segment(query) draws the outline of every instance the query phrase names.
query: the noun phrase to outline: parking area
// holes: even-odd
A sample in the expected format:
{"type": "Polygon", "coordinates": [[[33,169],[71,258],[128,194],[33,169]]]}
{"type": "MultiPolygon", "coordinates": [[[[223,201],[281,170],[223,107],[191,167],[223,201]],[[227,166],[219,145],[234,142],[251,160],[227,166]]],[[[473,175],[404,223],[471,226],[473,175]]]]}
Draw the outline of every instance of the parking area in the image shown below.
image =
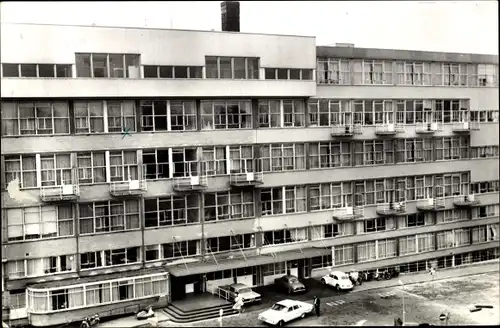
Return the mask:
{"type": "Polygon", "coordinates": [[[246,306],[247,311],[261,310],[260,309],[268,308],[273,304],[284,299],[291,299],[303,301],[312,301],[315,296],[321,299],[326,298],[330,298],[334,296],[339,296],[348,294],[350,292],[340,292],[329,286],[322,285],[319,280],[318,280],[312,278],[301,281],[307,287],[307,291],[304,293],[288,295],[287,292],[279,291],[274,284],[272,285],[257,287],[253,290],[262,296],[262,300],[259,304],[255,304],[246,306]]]}

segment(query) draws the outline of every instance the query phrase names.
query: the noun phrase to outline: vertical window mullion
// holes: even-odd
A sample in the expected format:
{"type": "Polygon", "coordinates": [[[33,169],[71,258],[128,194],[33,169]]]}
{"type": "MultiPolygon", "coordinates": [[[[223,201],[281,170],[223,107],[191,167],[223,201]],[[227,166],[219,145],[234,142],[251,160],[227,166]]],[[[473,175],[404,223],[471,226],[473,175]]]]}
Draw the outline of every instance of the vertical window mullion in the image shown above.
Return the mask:
{"type": "Polygon", "coordinates": [[[91,73],[90,71],[91,78],[95,78],[94,74],[93,63],[93,55],[91,52],[90,57],[90,67],[91,73]]]}
{"type": "Polygon", "coordinates": [[[280,188],[282,188],[282,212],[283,214],[287,213],[286,208],[286,187],[284,186],[280,188]]]}
{"type": "Polygon", "coordinates": [[[111,77],[110,70],[110,59],[109,54],[106,54],[106,58],[107,74],[107,78],[110,78],[111,77]]]}
{"type": "Polygon", "coordinates": [[[231,75],[231,79],[234,79],[235,77],[234,67],[235,69],[234,63],[235,59],[234,57],[230,57],[230,65],[231,75]]]}
{"type": "MultiPolygon", "coordinates": [[[[126,63],[125,54],[123,54],[122,57],[123,73],[123,78],[127,78],[127,70],[126,63]]],[[[123,124],[122,126],[124,126],[123,124]]]]}
{"type": "Polygon", "coordinates": [[[52,65],[53,72],[53,76],[57,78],[57,68],[55,63],[54,65],[52,65]]]}
{"type": "Polygon", "coordinates": [[[245,79],[249,79],[248,64],[248,58],[245,57],[244,59],[245,73],[245,79]]]}
{"type": "Polygon", "coordinates": [[[217,59],[217,78],[220,79],[221,77],[221,72],[220,57],[216,57],[217,59]]]}
{"type": "Polygon", "coordinates": [[[19,64],[17,64],[18,76],[16,77],[20,77],[21,75],[21,65],[19,64]]]}
{"type": "Polygon", "coordinates": [[[40,77],[39,74],[39,64],[35,64],[36,73],[36,77],[39,78],[40,77]]]}

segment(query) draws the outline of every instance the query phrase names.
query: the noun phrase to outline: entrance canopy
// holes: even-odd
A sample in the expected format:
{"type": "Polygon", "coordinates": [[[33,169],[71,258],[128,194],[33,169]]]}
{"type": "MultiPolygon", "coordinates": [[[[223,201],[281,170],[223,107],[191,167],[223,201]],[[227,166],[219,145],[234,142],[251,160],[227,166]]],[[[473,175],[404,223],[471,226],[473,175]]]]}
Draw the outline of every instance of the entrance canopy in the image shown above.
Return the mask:
{"type": "Polygon", "coordinates": [[[297,250],[275,253],[264,254],[245,258],[223,259],[218,259],[218,263],[212,262],[201,262],[203,261],[178,264],[171,266],[166,266],[165,269],[172,275],[178,277],[205,273],[210,272],[256,266],[278,262],[291,261],[301,259],[308,259],[314,257],[327,255],[331,255],[331,249],[319,248],[306,248],[308,249],[297,250]]]}

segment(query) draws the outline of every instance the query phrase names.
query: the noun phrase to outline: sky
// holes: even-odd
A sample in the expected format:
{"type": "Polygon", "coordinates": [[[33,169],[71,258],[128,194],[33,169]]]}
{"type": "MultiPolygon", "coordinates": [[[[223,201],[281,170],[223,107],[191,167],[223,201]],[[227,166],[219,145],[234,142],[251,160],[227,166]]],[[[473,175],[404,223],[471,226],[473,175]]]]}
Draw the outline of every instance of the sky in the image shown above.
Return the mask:
{"type": "MultiPolygon", "coordinates": [[[[241,32],[316,36],[317,45],[333,45],[337,43],[351,43],[358,47],[494,54],[498,55],[498,2],[494,0],[482,1],[288,1],[284,2],[270,1],[240,1],[241,32]]],[[[221,31],[220,1],[188,1],[182,2],[176,1],[106,2],[102,1],[90,2],[0,2],[1,22],[56,24],[141,27],[221,31]]]]}

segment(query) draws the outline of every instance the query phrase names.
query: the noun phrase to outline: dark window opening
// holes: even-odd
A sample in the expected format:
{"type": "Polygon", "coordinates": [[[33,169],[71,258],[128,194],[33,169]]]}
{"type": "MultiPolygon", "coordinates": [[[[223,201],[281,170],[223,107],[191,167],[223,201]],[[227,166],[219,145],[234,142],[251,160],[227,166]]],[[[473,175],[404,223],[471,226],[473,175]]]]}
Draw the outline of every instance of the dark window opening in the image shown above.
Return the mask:
{"type": "Polygon", "coordinates": [[[21,64],[21,77],[37,77],[37,71],[36,64],[21,64]]]}
{"type": "Polygon", "coordinates": [[[17,64],[2,64],[2,71],[3,77],[19,77],[19,65],[17,64]]]}
{"type": "Polygon", "coordinates": [[[144,66],[144,78],[158,78],[158,67],[156,66],[144,66]]]}

